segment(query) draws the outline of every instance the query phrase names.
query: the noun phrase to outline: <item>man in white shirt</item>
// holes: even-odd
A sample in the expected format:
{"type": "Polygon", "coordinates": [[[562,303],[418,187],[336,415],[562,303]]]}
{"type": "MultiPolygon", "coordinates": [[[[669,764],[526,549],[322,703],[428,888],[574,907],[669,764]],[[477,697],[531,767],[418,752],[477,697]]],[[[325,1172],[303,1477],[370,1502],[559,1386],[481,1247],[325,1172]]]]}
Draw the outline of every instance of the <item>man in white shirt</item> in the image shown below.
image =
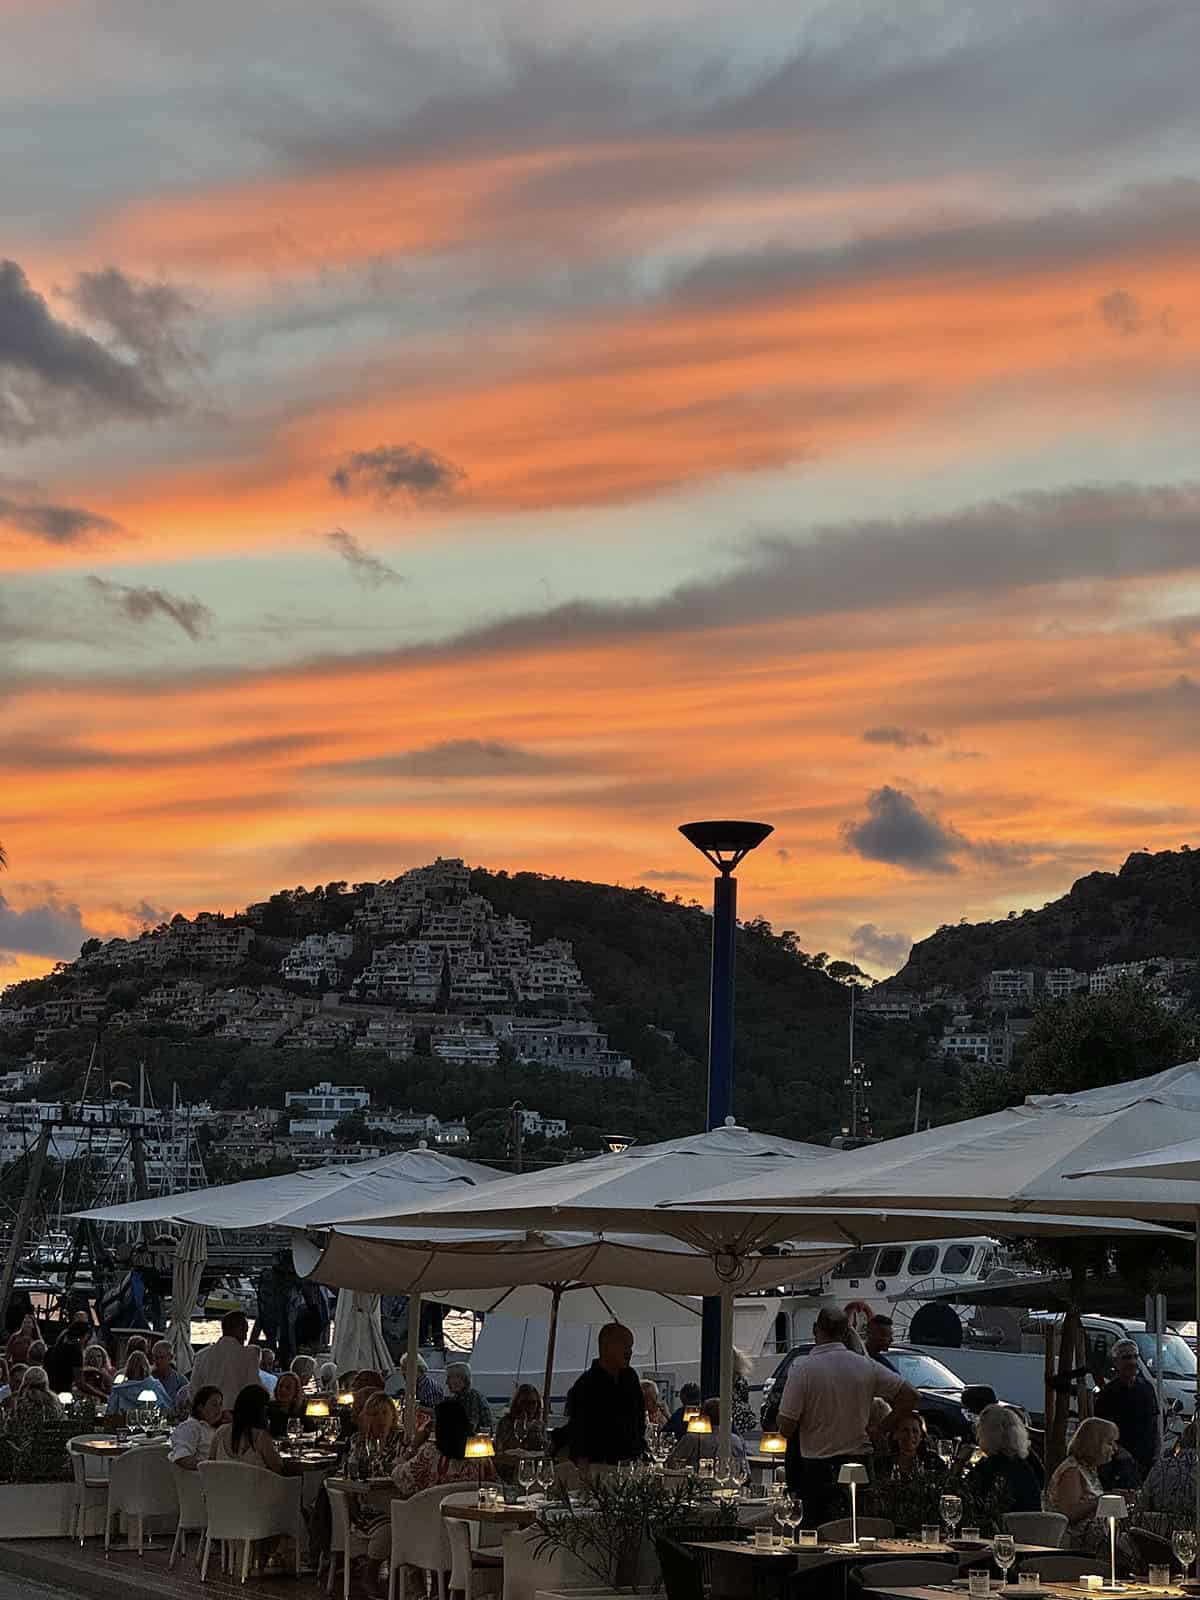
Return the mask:
{"type": "Polygon", "coordinates": [[[192,1392],[196,1393],[202,1387],[210,1385],[219,1389],[224,1397],[226,1416],[230,1414],[238,1395],[244,1387],[256,1384],[261,1386],[257,1349],[245,1346],[249,1328],[246,1316],[240,1310],[225,1314],[221,1322],[222,1336],[216,1343],[202,1349],[196,1356],[190,1379],[192,1392]]]}
{"type": "Polygon", "coordinates": [[[917,1391],[892,1370],[845,1347],[849,1321],[841,1310],[822,1309],[814,1326],[815,1349],[795,1360],[789,1370],[779,1408],[779,1430],[789,1440],[786,1464],[789,1490],[804,1500],[806,1521],[816,1524],[845,1514],[845,1496],[837,1487],[838,1469],[846,1462],[869,1464],[872,1448],[868,1427],[875,1398],[887,1400],[893,1409],[884,1426],[889,1430],[918,1406],[917,1391]]]}

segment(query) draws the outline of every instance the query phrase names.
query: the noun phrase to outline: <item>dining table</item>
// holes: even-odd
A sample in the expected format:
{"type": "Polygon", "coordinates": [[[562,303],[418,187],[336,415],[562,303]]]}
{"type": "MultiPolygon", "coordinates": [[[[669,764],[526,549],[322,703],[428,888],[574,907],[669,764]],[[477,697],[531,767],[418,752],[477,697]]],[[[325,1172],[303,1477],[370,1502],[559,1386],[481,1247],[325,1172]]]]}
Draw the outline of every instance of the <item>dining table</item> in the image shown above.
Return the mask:
{"type": "Polygon", "coordinates": [[[124,1455],[134,1449],[166,1444],[169,1440],[169,1434],[164,1432],[156,1435],[142,1435],[119,1438],[114,1434],[101,1434],[91,1437],[77,1437],[71,1441],[74,1449],[79,1453],[101,1458],[114,1459],[124,1455]]]}
{"type": "MultiPolygon", "coordinates": [[[[1007,1600],[1076,1600],[1090,1593],[1077,1580],[1073,1582],[1046,1582],[1035,1589],[1023,1589],[1014,1584],[995,1588],[990,1593],[1007,1600]]],[[[891,1586],[877,1589],[866,1584],[869,1593],[886,1600],[946,1600],[947,1595],[967,1595],[965,1580],[957,1584],[908,1587],[891,1586]]],[[[1124,1580],[1119,1591],[1124,1600],[1185,1600],[1186,1591],[1176,1586],[1156,1587],[1133,1580],[1124,1580]]]]}

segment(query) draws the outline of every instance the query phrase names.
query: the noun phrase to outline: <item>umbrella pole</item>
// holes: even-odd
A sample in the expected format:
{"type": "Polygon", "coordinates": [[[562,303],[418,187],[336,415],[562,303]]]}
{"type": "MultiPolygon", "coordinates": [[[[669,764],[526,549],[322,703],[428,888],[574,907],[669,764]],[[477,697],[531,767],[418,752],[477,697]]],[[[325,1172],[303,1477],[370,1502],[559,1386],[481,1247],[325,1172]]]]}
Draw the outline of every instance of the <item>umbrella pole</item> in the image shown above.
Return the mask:
{"type": "Polygon", "coordinates": [[[556,1340],[559,1311],[563,1290],[561,1283],[552,1286],[552,1302],[548,1330],[543,1388],[543,1426],[545,1431],[549,1431],[556,1340]]]}
{"type": "Polygon", "coordinates": [[[720,1458],[728,1464],[732,1464],[731,1436],[732,1432],[733,1372],[734,1296],[733,1286],[724,1286],[720,1295],[720,1356],[719,1441],[718,1450],[720,1458]]]}
{"type": "Polygon", "coordinates": [[[406,1446],[410,1448],[414,1437],[417,1396],[420,1322],[421,1316],[421,1296],[419,1292],[410,1292],[408,1303],[408,1318],[405,1377],[404,1420],[406,1446]]]}

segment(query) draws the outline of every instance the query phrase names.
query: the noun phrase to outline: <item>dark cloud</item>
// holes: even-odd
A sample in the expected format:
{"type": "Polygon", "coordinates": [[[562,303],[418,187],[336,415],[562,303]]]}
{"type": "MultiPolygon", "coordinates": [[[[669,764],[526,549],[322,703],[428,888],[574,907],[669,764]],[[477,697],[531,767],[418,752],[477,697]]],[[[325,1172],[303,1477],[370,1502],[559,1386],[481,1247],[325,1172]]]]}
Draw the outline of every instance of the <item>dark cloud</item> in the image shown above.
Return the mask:
{"type": "Polygon", "coordinates": [[[4,895],[0,892],[0,950],[67,958],[77,957],[81,942],[95,935],[83,925],[80,908],[52,894],[43,902],[18,911],[11,906],[4,895]]]}
{"type": "Polygon", "coordinates": [[[874,923],[867,922],[858,926],[851,932],[849,948],[851,956],[872,965],[894,970],[903,965],[912,947],[912,936],[904,932],[886,933],[874,923]]]}
{"type": "Polygon", "coordinates": [[[173,595],[159,588],[126,585],[89,574],[85,581],[108,605],[133,622],[142,623],[164,618],[174,623],[193,641],[198,641],[208,634],[214,619],[211,610],[200,601],[173,595]]]}
{"type": "Polygon", "coordinates": [[[144,770],[212,766],[272,760],[280,756],[300,752],[319,742],[316,737],[303,734],[277,734],[256,736],[204,745],[159,748],[145,747],[134,750],[109,750],[100,745],[32,738],[15,738],[5,742],[4,763],[10,770],[25,772],[49,772],[111,768],[144,770]]]}
{"type": "Polygon", "coordinates": [[[679,883],[698,884],[707,883],[711,880],[702,874],[683,871],[677,872],[655,869],[648,869],[638,874],[638,880],[647,883],[659,883],[674,884],[679,883]]]}
{"type": "Polygon", "coordinates": [[[103,515],[81,507],[66,506],[42,501],[16,500],[0,495],[0,522],[52,544],[65,545],[81,542],[93,534],[117,534],[125,531],[119,523],[103,515]]]}
{"type": "Polygon", "coordinates": [[[561,764],[505,742],[463,739],[443,742],[387,756],[339,764],[338,771],[366,776],[448,779],[512,777],[524,777],[561,769],[561,764]]]}
{"type": "Polygon", "coordinates": [[[330,475],[330,483],[345,495],[363,494],[385,503],[400,493],[416,500],[450,493],[466,476],[463,470],[429,448],[412,443],[379,447],[349,454],[330,475]]]}
{"type": "Polygon", "coordinates": [[[357,581],[368,587],[377,588],[385,584],[405,582],[403,575],[381,559],[368,552],[353,534],[339,527],[324,536],[326,541],[346,563],[357,581]]]}
{"type": "Polygon", "coordinates": [[[0,436],[22,438],[64,426],[121,418],[148,419],[160,416],[172,407],[169,397],[141,357],[123,359],[91,335],[56,318],[16,261],[0,260],[0,415],[0,436]]]}
{"type": "Polygon", "coordinates": [[[71,297],[85,317],[108,328],[116,340],[140,360],[144,371],[157,376],[192,359],[179,340],[177,325],[193,313],[194,307],[177,289],[164,281],[142,282],[132,279],[113,266],[97,271],[81,273],[77,277],[71,297]]]}
{"type": "Polygon", "coordinates": [[[867,817],[860,821],[844,823],[842,833],[846,845],[864,858],[902,867],[910,871],[943,874],[955,874],[959,869],[954,857],[970,850],[969,842],[956,828],[940,821],[935,814],[922,812],[911,797],[888,784],[870,793],[866,800],[867,817]]]}
{"type": "Polygon", "coordinates": [[[173,913],[168,907],[159,907],[144,899],[134,906],[118,906],[113,908],[118,915],[126,918],[144,928],[152,928],[169,921],[173,913]]]}
{"type": "Polygon", "coordinates": [[[902,749],[935,747],[939,741],[921,730],[909,729],[894,725],[882,725],[864,730],[861,736],[863,742],[882,745],[889,745],[902,749]]]}

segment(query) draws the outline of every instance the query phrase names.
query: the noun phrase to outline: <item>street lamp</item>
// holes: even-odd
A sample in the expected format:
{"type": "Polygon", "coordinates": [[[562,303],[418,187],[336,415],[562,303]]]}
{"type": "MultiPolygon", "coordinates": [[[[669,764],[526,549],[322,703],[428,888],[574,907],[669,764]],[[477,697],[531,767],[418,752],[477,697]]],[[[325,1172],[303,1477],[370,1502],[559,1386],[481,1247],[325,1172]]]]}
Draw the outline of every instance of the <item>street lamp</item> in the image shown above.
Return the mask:
{"type": "MultiPolygon", "coordinates": [[[[722,820],[687,823],[678,829],[719,871],[714,882],[706,1129],[722,1127],[732,1115],[735,942],[736,936],[736,880],[733,874],[742,860],[774,831],[772,825],[758,822],[722,820]]],[[[703,1397],[717,1394],[720,1377],[720,1298],[705,1296],[702,1313],[701,1386],[703,1397]]]]}

